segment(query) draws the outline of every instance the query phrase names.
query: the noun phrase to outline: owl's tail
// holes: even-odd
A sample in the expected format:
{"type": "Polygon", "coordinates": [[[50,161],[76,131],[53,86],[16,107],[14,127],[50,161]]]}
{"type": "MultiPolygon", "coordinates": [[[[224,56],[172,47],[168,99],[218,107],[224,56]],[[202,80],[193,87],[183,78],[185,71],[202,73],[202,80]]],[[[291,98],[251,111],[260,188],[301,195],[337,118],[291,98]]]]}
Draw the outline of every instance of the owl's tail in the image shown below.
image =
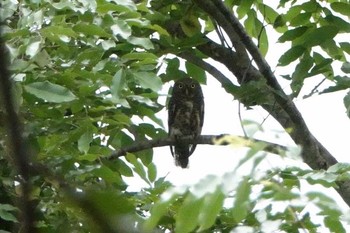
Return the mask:
{"type": "Polygon", "coordinates": [[[186,168],[188,167],[189,159],[187,158],[175,158],[175,164],[176,166],[180,166],[182,168],[186,168]]]}
{"type": "Polygon", "coordinates": [[[175,164],[176,166],[180,166],[182,168],[186,168],[188,167],[189,159],[190,154],[189,147],[188,145],[183,145],[179,146],[175,146],[175,164]]]}

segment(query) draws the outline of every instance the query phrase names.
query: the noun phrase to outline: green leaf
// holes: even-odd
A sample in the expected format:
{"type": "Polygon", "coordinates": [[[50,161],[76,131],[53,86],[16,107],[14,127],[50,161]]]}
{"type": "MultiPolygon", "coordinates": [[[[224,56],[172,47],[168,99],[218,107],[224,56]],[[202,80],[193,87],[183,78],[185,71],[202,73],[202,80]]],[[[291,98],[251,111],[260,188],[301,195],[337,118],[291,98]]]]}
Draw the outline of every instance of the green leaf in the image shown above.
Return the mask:
{"type": "Polygon", "coordinates": [[[39,52],[40,48],[41,41],[36,41],[31,43],[27,46],[26,51],[26,55],[30,57],[33,57],[39,52]]]}
{"type": "Polygon", "coordinates": [[[82,33],[85,35],[96,36],[103,37],[107,37],[108,39],[111,35],[109,34],[102,28],[101,27],[94,24],[89,24],[79,23],[72,27],[75,32],[82,33]]]}
{"type": "Polygon", "coordinates": [[[123,161],[123,160],[119,159],[114,162],[113,160],[113,163],[115,163],[117,168],[118,168],[118,172],[122,175],[128,177],[132,177],[133,175],[132,169],[123,161]]]}
{"type": "Polygon", "coordinates": [[[138,72],[133,74],[134,76],[138,81],[142,88],[146,89],[148,88],[154,91],[154,92],[158,92],[161,88],[162,86],[162,82],[160,78],[155,74],[150,72],[138,72]]]}
{"type": "Polygon", "coordinates": [[[348,92],[343,99],[343,102],[346,109],[347,116],[350,118],[350,92],[348,92]]]}
{"type": "Polygon", "coordinates": [[[341,70],[345,73],[350,74],[350,62],[344,62],[342,65],[341,70]]]}
{"type": "Polygon", "coordinates": [[[192,77],[200,83],[205,84],[206,82],[206,72],[201,68],[191,63],[186,61],[185,64],[187,72],[187,74],[191,77],[192,77]]]}
{"type": "Polygon", "coordinates": [[[342,47],[340,48],[344,50],[343,51],[349,54],[350,54],[350,43],[346,42],[342,42],[338,44],[342,47]]]}
{"type": "Polygon", "coordinates": [[[349,3],[341,2],[334,2],[330,4],[331,8],[335,11],[348,17],[350,17],[350,5],[349,3]]]}
{"type": "Polygon", "coordinates": [[[191,194],[190,194],[186,196],[186,197],[175,218],[176,219],[175,226],[175,231],[178,232],[187,233],[193,231],[198,224],[197,220],[200,213],[200,211],[204,203],[204,199],[202,198],[198,199],[198,198],[191,194]]]}
{"type": "Polygon", "coordinates": [[[350,31],[350,26],[349,22],[339,17],[330,14],[325,17],[326,21],[330,24],[329,26],[337,28],[341,33],[349,33],[350,31]]]}
{"type": "Polygon", "coordinates": [[[112,97],[111,100],[112,102],[116,104],[120,104],[125,107],[130,108],[130,106],[125,97],[123,92],[126,87],[126,83],[125,76],[126,78],[126,73],[124,69],[119,69],[115,74],[112,79],[112,83],[110,88],[112,97]]]}
{"type": "Polygon", "coordinates": [[[154,47],[150,39],[148,38],[144,38],[131,36],[128,38],[128,42],[134,45],[135,45],[145,48],[143,49],[151,50],[149,49],[154,49],[154,47]]]}
{"type": "Polygon", "coordinates": [[[91,127],[87,127],[85,131],[81,136],[78,141],[78,147],[79,151],[85,154],[87,154],[90,148],[90,143],[92,142],[93,138],[93,133],[91,127]]]}
{"type": "Polygon", "coordinates": [[[93,189],[85,193],[84,198],[89,201],[82,203],[90,204],[92,209],[97,212],[100,216],[104,216],[107,222],[111,222],[115,223],[116,219],[118,219],[118,214],[130,214],[133,210],[134,207],[132,201],[125,196],[117,192],[113,191],[107,191],[93,190],[93,189]]]}
{"type": "Polygon", "coordinates": [[[258,8],[260,12],[264,17],[267,23],[272,24],[274,23],[276,19],[279,15],[274,9],[269,6],[265,4],[259,3],[258,6],[258,8]]]}
{"type": "Polygon", "coordinates": [[[215,222],[217,218],[217,217],[222,209],[225,198],[225,195],[222,193],[221,188],[217,188],[214,193],[209,193],[204,197],[203,204],[198,217],[199,228],[198,231],[202,231],[207,229],[211,227],[215,222]]]}
{"type": "Polygon", "coordinates": [[[147,167],[148,171],[148,177],[149,181],[153,183],[156,180],[157,176],[157,169],[155,164],[153,163],[149,163],[147,167]]]}
{"type": "Polygon", "coordinates": [[[134,53],[129,53],[122,56],[122,59],[137,60],[143,60],[147,59],[154,60],[155,63],[158,58],[155,54],[147,52],[132,52],[134,53]]]}
{"type": "Polygon", "coordinates": [[[268,50],[268,45],[269,47],[267,34],[265,28],[261,28],[261,30],[262,30],[260,35],[258,35],[258,40],[259,38],[258,45],[259,49],[262,55],[265,56],[267,54],[268,50]]]}
{"type": "Polygon", "coordinates": [[[327,172],[335,173],[339,173],[338,174],[350,171],[350,164],[348,163],[337,163],[331,166],[327,169],[327,172]]]}
{"type": "Polygon", "coordinates": [[[149,232],[154,229],[157,225],[162,216],[168,211],[171,204],[175,201],[177,197],[187,191],[186,189],[179,190],[179,189],[170,188],[161,195],[161,199],[157,202],[155,203],[151,209],[151,214],[150,218],[146,220],[142,228],[146,231],[144,232],[149,232]]]}
{"type": "Polygon", "coordinates": [[[321,45],[322,49],[332,58],[336,59],[337,60],[344,61],[346,60],[343,52],[338,46],[334,40],[326,40],[328,41],[324,41],[321,45]]]}
{"type": "Polygon", "coordinates": [[[41,30],[44,36],[49,37],[55,37],[57,38],[62,35],[65,36],[76,38],[78,36],[77,33],[72,30],[72,28],[60,26],[55,25],[51,25],[51,26],[46,27],[41,30]]]}
{"type": "Polygon", "coordinates": [[[109,2],[103,2],[102,4],[98,4],[96,11],[101,14],[105,14],[109,12],[119,12],[123,13],[128,12],[130,11],[130,7],[122,5],[117,4],[113,4],[109,2]]]}
{"type": "Polygon", "coordinates": [[[286,31],[278,40],[278,42],[281,42],[292,41],[297,38],[304,34],[308,29],[309,28],[305,26],[301,26],[303,27],[300,27],[286,31]]]}
{"type": "Polygon", "coordinates": [[[312,47],[317,45],[321,45],[322,43],[326,41],[334,38],[337,34],[339,30],[339,29],[333,26],[327,25],[328,26],[324,26],[314,29],[309,29],[307,34],[303,37],[301,42],[303,46],[308,47],[312,47]]]}
{"type": "Polygon", "coordinates": [[[326,187],[333,187],[335,184],[336,179],[337,181],[337,175],[323,171],[314,171],[316,172],[309,173],[303,176],[310,184],[321,184],[326,187]]]}
{"type": "Polygon", "coordinates": [[[124,39],[128,39],[131,35],[132,33],[131,28],[125,21],[121,20],[115,20],[115,24],[111,26],[111,29],[114,35],[118,35],[122,37],[124,39]]]}
{"type": "Polygon", "coordinates": [[[14,214],[10,213],[11,211],[15,211],[19,210],[15,207],[11,205],[7,204],[1,204],[0,202],[0,218],[6,221],[16,222],[17,223],[18,221],[14,214]]]}
{"type": "Polygon", "coordinates": [[[346,233],[346,230],[345,230],[341,221],[340,222],[338,217],[335,218],[330,216],[326,216],[324,219],[325,226],[331,231],[329,232],[346,233]]]}
{"type": "Polygon", "coordinates": [[[290,49],[281,56],[279,60],[279,66],[285,66],[289,64],[299,58],[305,51],[306,50],[304,46],[298,45],[299,46],[295,46],[290,49]]]}
{"type": "Polygon", "coordinates": [[[285,20],[283,16],[282,15],[278,15],[275,20],[273,24],[274,29],[275,29],[279,32],[281,33],[286,31],[287,29],[285,20]],[[282,27],[282,31],[281,29],[282,27]]]}
{"type": "Polygon", "coordinates": [[[231,212],[232,217],[234,218],[236,222],[240,222],[242,220],[247,216],[248,212],[249,200],[249,196],[251,191],[251,187],[248,176],[247,178],[246,176],[240,183],[237,189],[236,190],[235,200],[234,205],[230,212],[231,212]]]}
{"type": "Polygon", "coordinates": [[[116,172],[111,170],[109,167],[103,165],[103,166],[100,167],[92,170],[91,173],[93,175],[103,179],[106,183],[122,185],[125,185],[119,173],[116,172]]]}
{"type": "Polygon", "coordinates": [[[187,13],[185,17],[181,19],[180,24],[182,29],[187,36],[190,37],[201,32],[201,25],[199,22],[198,18],[190,11],[191,12],[187,13]]]}
{"type": "Polygon", "coordinates": [[[55,84],[52,83],[48,81],[43,81],[45,82],[35,82],[24,86],[24,89],[29,93],[34,95],[39,98],[49,102],[60,103],[64,102],[68,102],[76,99],[76,96],[70,91],[66,88],[62,86],[55,84]]]}
{"type": "Polygon", "coordinates": [[[133,170],[148,184],[151,186],[151,184],[147,177],[146,172],[143,165],[142,164],[136,157],[134,154],[128,153],[127,154],[125,157],[129,163],[130,162],[134,167],[133,170]]]}
{"type": "Polygon", "coordinates": [[[245,0],[243,1],[242,1],[239,5],[237,9],[238,18],[241,19],[245,16],[247,15],[248,11],[250,11],[252,5],[254,1],[255,0],[245,0]]]}
{"type": "Polygon", "coordinates": [[[294,26],[295,27],[307,24],[308,23],[309,23],[310,18],[312,14],[308,12],[304,13],[301,13],[299,14],[290,21],[290,26],[294,26]]]}
{"type": "Polygon", "coordinates": [[[301,89],[302,88],[304,79],[309,76],[309,70],[312,68],[313,64],[313,60],[311,56],[307,53],[306,52],[302,58],[301,58],[299,63],[296,67],[295,70],[292,75],[292,80],[291,87],[294,93],[297,95],[301,89]]]}

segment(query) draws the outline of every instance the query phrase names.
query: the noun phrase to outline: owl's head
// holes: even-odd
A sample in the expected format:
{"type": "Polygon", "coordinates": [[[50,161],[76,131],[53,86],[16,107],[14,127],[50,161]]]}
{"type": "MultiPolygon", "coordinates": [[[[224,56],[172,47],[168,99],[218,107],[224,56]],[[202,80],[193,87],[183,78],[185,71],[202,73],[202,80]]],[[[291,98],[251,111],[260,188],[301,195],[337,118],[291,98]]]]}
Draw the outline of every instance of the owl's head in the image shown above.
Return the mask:
{"type": "Polygon", "coordinates": [[[203,96],[200,84],[196,80],[189,78],[184,78],[175,82],[173,89],[173,95],[191,99],[194,98],[199,97],[199,98],[203,97],[203,96]]]}

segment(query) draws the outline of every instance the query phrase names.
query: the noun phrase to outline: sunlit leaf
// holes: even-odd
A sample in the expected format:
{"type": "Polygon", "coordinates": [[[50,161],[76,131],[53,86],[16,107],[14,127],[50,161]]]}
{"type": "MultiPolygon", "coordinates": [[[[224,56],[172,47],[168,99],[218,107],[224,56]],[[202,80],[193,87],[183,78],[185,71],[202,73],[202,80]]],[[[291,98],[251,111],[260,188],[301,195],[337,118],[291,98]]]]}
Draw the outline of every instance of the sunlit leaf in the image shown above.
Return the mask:
{"type": "Polygon", "coordinates": [[[140,46],[148,50],[151,49],[155,48],[154,47],[150,39],[148,38],[144,38],[131,36],[128,38],[128,42],[134,45],[140,46]]]}
{"type": "Polygon", "coordinates": [[[160,90],[162,86],[162,83],[160,79],[156,74],[149,72],[138,72],[133,74],[140,84],[142,88],[149,88],[154,91],[156,92],[160,90]]]}
{"type": "Polygon", "coordinates": [[[81,136],[78,141],[78,147],[79,151],[84,153],[85,155],[89,151],[90,145],[93,139],[93,134],[91,128],[86,128],[86,130],[81,136]]]}
{"type": "Polygon", "coordinates": [[[202,207],[198,217],[199,228],[199,232],[209,228],[210,227],[214,224],[217,217],[222,208],[224,202],[225,196],[222,192],[220,188],[217,188],[215,192],[211,193],[208,193],[204,198],[202,207]]]}
{"type": "Polygon", "coordinates": [[[185,233],[193,231],[197,225],[198,224],[197,219],[204,201],[203,198],[198,199],[194,196],[190,194],[185,197],[184,202],[180,208],[176,217],[176,221],[175,228],[176,232],[181,232],[185,233]]]}
{"type": "Polygon", "coordinates": [[[332,4],[330,5],[333,10],[337,12],[346,16],[350,17],[350,5],[349,3],[341,2],[332,2],[334,3],[330,3],[332,4]]]}
{"type": "Polygon", "coordinates": [[[79,23],[81,24],[76,24],[73,28],[74,31],[79,33],[83,33],[85,35],[97,36],[104,37],[110,37],[110,36],[105,30],[98,26],[93,24],[87,24],[79,23]]]}
{"type": "Polygon", "coordinates": [[[59,103],[72,101],[72,100],[76,99],[76,96],[70,91],[66,88],[62,86],[55,84],[52,83],[48,81],[43,81],[45,82],[35,82],[24,86],[24,89],[29,93],[34,95],[39,98],[49,102],[59,103]]]}
{"type": "Polygon", "coordinates": [[[248,178],[244,178],[239,184],[237,189],[236,190],[235,200],[234,205],[231,211],[230,210],[232,217],[237,221],[235,222],[239,222],[247,216],[248,212],[249,201],[249,197],[251,189],[251,186],[248,178]]]}
{"type": "Polygon", "coordinates": [[[157,169],[155,164],[154,163],[150,163],[147,167],[148,178],[150,182],[154,182],[156,180],[157,176],[157,169]]]}
{"type": "Polygon", "coordinates": [[[114,35],[116,35],[120,36],[125,39],[128,39],[131,34],[131,27],[124,21],[120,20],[116,20],[114,25],[111,26],[111,30],[112,30],[114,35]]]}
{"type": "Polygon", "coordinates": [[[237,12],[239,19],[243,18],[247,14],[251,7],[254,1],[255,0],[245,0],[240,3],[238,9],[237,7],[237,12]]]}
{"type": "Polygon", "coordinates": [[[26,55],[31,56],[29,57],[34,57],[39,51],[41,42],[40,41],[36,41],[28,45],[27,49],[26,50],[26,55]]]}

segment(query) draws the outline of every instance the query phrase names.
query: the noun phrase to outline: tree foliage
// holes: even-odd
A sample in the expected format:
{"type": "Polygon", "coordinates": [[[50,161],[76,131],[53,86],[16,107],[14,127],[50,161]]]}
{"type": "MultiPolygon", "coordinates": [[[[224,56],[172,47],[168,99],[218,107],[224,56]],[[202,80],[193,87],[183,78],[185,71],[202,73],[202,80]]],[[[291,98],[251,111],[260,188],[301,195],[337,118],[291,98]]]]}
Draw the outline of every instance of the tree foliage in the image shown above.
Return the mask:
{"type": "MultiPolygon", "coordinates": [[[[350,44],[347,38],[350,32],[350,25],[346,18],[350,16],[350,5],[348,1],[298,1],[280,0],[278,6],[263,0],[201,0],[164,1],[98,0],[94,1],[78,0],[62,1],[42,0],[21,2],[4,0],[1,9],[1,40],[6,43],[10,64],[13,107],[23,125],[21,129],[27,150],[21,155],[26,157],[30,176],[25,181],[8,139],[12,129],[5,131],[9,123],[5,107],[0,109],[1,128],[0,167],[1,182],[0,225],[3,231],[19,230],[26,232],[22,222],[27,215],[16,200],[23,195],[23,183],[30,183],[30,192],[26,193],[35,227],[40,232],[173,232],[271,232],[277,230],[284,232],[317,232],[325,228],[332,232],[346,232],[346,219],[342,210],[330,196],[321,192],[301,193],[302,183],[317,184],[337,190],[346,203],[350,205],[349,165],[340,163],[318,142],[307,128],[292,100],[300,95],[305,80],[322,77],[333,83],[329,87],[318,85],[309,95],[349,89],[349,62],[350,44]],[[156,114],[165,108],[159,101],[160,93],[163,84],[188,75],[205,85],[207,79],[216,78],[222,85],[222,89],[248,107],[260,105],[276,119],[302,148],[301,158],[313,169],[304,169],[292,166],[261,171],[257,168],[266,155],[264,150],[268,145],[257,140],[247,144],[241,141],[237,144],[250,148],[235,168],[222,177],[209,176],[192,186],[177,187],[168,182],[165,177],[158,177],[152,149],[125,152],[122,156],[109,157],[119,150],[138,143],[167,138],[163,122],[156,114]],[[284,43],[286,50],[281,52],[277,66],[295,67],[293,73],[276,78],[264,58],[272,49],[268,32],[278,33],[278,43],[284,43]],[[138,192],[129,192],[124,177],[137,176],[149,185],[138,192]],[[228,77],[208,60],[222,63],[236,78],[228,77]],[[279,86],[281,80],[288,80],[292,92],[286,94],[279,86]],[[318,222],[306,206],[312,202],[322,220],[318,222]],[[247,172],[241,172],[246,164],[250,164],[247,172]],[[214,34],[218,40],[211,39],[214,34]]],[[[295,159],[291,154],[292,147],[278,152],[279,156],[295,159]]],[[[344,97],[344,104],[350,117],[350,99],[350,93],[344,97]]],[[[223,138],[225,145],[236,141],[229,136],[223,138]]]]}

